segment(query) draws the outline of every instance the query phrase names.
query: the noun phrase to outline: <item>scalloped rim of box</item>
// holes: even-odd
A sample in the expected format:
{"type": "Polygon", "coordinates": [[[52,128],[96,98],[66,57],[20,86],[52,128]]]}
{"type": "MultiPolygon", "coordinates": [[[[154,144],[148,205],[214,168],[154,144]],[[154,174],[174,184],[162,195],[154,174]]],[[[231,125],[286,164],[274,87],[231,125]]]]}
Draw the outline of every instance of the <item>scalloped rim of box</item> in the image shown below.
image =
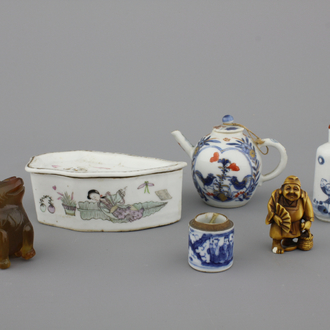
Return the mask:
{"type": "Polygon", "coordinates": [[[107,177],[109,178],[113,177],[117,178],[121,178],[138,176],[152,174],[164,173],[179,170],[187,166],[187,162],[178,162],[172,161],[156,158],[140,156],[131,155],[122,153],[115,153],[95,151],[79,150],[74,151],[70,151],[47,153],[33,156],[25,167],[25,170],[28,172],[38,174],[48,174],[64,176],[68,177],[85,178],[107,177]],[[108,156],[113,155],[139,159],[140,160],[145,158],[146,162],[151,161],[161,163],[166,163],[167,165],[148,168],[122,171],[108,171],[100,172],[102,171],[94,172],[77,172],[67,171],[64,169],[52,169],[44,167],[33,167],[33,164],[38,158],[45,157],[48,155],[54,155],[77,154],[81,154],[86,153],[87,155],[92,153],[96,155],[104,155],[108,156]]]}

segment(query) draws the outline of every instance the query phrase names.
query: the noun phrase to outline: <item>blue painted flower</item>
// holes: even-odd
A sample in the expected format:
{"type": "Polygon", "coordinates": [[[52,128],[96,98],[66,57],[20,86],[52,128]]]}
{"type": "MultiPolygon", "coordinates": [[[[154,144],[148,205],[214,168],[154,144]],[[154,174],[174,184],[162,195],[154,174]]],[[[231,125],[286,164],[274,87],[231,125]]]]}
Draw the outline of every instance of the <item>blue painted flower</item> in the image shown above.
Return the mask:
{"type": "Polygon", "coordinates": [[[222,167],[225,168],[229,166],[231,162],[230,161],[230,160],[223,158],[221,159],[220,160],[219,158],[218,163],[220,163],[224,166],[222,167]]]}

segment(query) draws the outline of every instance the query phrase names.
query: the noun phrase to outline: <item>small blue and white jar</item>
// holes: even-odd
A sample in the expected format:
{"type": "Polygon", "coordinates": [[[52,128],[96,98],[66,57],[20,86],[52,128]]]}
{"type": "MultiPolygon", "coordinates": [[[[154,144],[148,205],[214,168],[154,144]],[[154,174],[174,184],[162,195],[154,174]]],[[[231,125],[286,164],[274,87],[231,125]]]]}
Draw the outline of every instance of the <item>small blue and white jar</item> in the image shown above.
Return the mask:
{"type": "Polygon", "coordinates": [[[204,272],[219,272],[227,270],[232,266],[233,262],[234,234],[234,226],[233,222],[223,215],[218,213],[209,212],[197,215],[194,219],[189,222],[189,249],[188,262],[190,266],[196,270],[204,272]]]}
{"type": "Polygon", "coordinates": [[[313,199],[312,203],[313,205],[314,215],[320,220],[330,222],[330,127],[329,125],[328,138],[328,142],[318,147],[316,154],[315,169],[314,180],[313,199]]]}

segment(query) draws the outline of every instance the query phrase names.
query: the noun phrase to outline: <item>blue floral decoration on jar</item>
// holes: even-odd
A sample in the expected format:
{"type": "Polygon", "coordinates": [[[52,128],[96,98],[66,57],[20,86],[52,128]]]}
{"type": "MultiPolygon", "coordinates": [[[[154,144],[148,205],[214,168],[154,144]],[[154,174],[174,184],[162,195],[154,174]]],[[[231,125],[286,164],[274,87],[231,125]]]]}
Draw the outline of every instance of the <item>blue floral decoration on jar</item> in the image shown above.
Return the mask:
{"type": "Polygon", "coordinates": [[[319,164],[322,165],[326,162],[325,161],[323,157],[321,156],[319,156],[318,159],[319,164]]]}

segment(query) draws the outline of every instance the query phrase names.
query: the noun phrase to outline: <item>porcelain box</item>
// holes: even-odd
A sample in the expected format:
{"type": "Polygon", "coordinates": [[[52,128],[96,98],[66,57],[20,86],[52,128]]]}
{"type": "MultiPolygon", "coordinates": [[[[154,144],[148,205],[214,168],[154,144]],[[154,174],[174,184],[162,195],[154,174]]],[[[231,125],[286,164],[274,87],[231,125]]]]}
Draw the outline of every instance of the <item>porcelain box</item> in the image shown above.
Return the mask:
{"type": "Polygon", "coordinates": [[[152,158],[113,153],[109,153],[90,151],[69,151],[63,152],[49,153],[33,157],[26,166],[26,171],[30,172],[37,216],[39,222],[49,225],[81,231],[128,231],[137,230],[165,225],[179,221],[181,217],[182,191],[182,172],[187,163],[170,161],[152,158]]]}

